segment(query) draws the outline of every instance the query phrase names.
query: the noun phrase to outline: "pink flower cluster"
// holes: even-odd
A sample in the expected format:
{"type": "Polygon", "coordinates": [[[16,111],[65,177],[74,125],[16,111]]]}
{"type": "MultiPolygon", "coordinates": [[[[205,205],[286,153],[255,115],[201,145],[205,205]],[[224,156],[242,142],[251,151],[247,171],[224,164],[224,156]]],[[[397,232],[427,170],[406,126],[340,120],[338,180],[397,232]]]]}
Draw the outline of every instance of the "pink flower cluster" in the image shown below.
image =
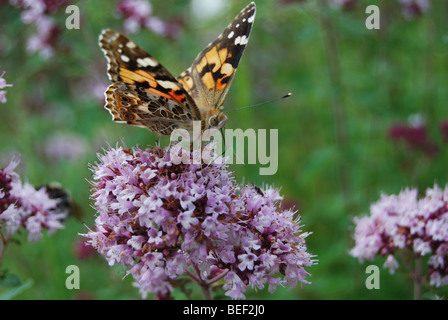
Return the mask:
{"type": "MultiPolygon", "coordinates": [[[[430,156],[436,155],[442,147],[431,139],[428,133],[428,128],[425,120],[418,114],[410,117],[409,123],[397,123],[391,126],[388,133],[389,138],[394,141],[403,141],[406,145],[412,149],[419,150],[430,156]]],[[[448,120],[439,121],[439,129],[443,142],[448,142],[448,120]]]]}
{"type": "Polygon", "coordinates": [[[22,21],[26,24],[33,24],[36,28],[37,32],[28,39],[27,46],[27,50],[31,53],[39,52],[45,59],[51,58],[54,53],[54,49],[56,42],[61,30],[61,27],[55,23],[51,16],[53,14],[63,5],[67,3],[67,0],[10,0],[11,4],[23,10],[22,15],[22,21]]]}
{"type": "Polygon", "coordinates": [[[356,0],[329,0],[330,5],[344,9],[350,9],[355,6],[356,2],[356,0]]]}
{"type": "Polygon", "coordinates": [[[397,141],[402,141],[406,143],[410,148],[420,150],[430,156],[435,155],[438,151],[438,147],[435,143],[431,141],[428,135],[426,125],[425,123],[415,125],[401,124],[396,124],[391,127],[389,131],[389,136],[392,140],[397,141]]]}
{"type": "Polygon", "coordinates": [[[416,258],[428,256],[428,273],[430,285],[438,286],[448,285],[448,186],[443,190],[436,185],[431,189],[427,189],[425,197],[418,199],[418,189],[407,189],[396,195],[382,195],[379,201],[370,206],[370,215],[353,219],[356,225],[354,236],[355,246],[350,250],[351,255],[362,261],[371,260],[378,255],[387,257],[384,267],[389,269],[393,273],[399,266],[397,258],[398,252],[403,250],[410,253],[416,258]]]}
{"type": "Polygon", "coordinates": [[[50,198],[45,187],[36,190],[30,183],[21,183],[19,175],[14,171],[20,160],[16,156],[5,169],[0,169],[0,230],[5,229],[7,237],[16,233],[20,227],[24,227],[28,232],[28,241],[38,241],[42,236],[42,230],[47,229],[50,235],[63,227],[62,221],[67,218],[68,212],[65,208],[58,206],[59,200],[50,198]]]}
{"type": "MultiPolygon", "coordinates": [[[[398,2],[401,7],[401,13],[406,19],[410,20],[416,18],[421,15],[427,12],[430,8],[430,0],[398,0],[398,2]]],[[[347,10],[354,8],[359,1],[357,0],[327,0],[328,4],[333,7],[342,9],[347,10]]],[[[282,3],[287,4],[296,2],[299,3],[307,1],[305,0],[280,0],[282,3]]]]}
{"type": "MultiPolygon", "coordinates": [[[[7,84],[5,79],[3,77],[6,72],[7,71],[3,71],[2,75],[0,77],[0,89],[3,89],[7,87],[11,87],[14,85],[10,84],[7,84]]],[[[0,93],[0,103],[5,103],[7,102],[6,95],[7,91],[5,90],[1,90],[0,93]]]]}
{"type": "Polygon", "coordinates": [[[88,148],[86,140],[80,135],[72,133],[62,133],[58,132],[58,133],[48,139],[47,140],[42,148],[43,154],[48,161],[54,162],[64,160],[79,160],[83,158],[86,154],[88,148]]]}
{"type": "MultiPolygon", "coordinates": [[[[430,7],[430,2],[427,0],[400,0],[398,1],[401,6],[401,13],[405,18],[410,20],[416,18],[421,15],[428,11],[430,7]]],[[[355,6],[357,0],[328,0],[331,5],[345,9],[349,9],[355,6]]]]}
{"type": "Polygon", "coordinates": [[[178,34],[178,25],[175,23],[167,23],[157,17],[152,15],[152,6],[150,2],[146,0],[120,0],[117,6],[117,10],[119,15],[124,18],[124,29],[129,33],[133,33],[138,32],[141,28],[146,28],[158,34],[174,37],[178,34]]]}
{"type": "Polygon", "coordinates": [[[442,138],[445,143],[448,142],[448,119],[445,119],[439,123],[439,127],[442,137],[442,138]]]}
{"type": "Polygon", "coordinates": [[[263,190],[249,185],[244,187],[239,186],[225,164],[177,164],[179,159],[172,159],[169,148],[163,149],[159,147],[144,150],[137,147],[131,150],[119,147],[108,149],[104,155],[99,155],[100,162],[93,166],[94,177],[92,198],[98,214],[95,223],[95,229],[83,235],[106,259],[110,265],[120,264],[128,268],[127,273],[132,275],[143,298],[151,291],[159,297],[167,297],[173,289],[174,279],[187,275],[200,284],[221,281],[226,295],[234,299],[245,298],[244,293],[248,287],[261,289],[267,284],[271,293],[280,285],[296,286],[297,282],[310,283],[304,279],[310,274],[304,268],[316,263],[307,249],[305,239],[309,233],[301,233],[300,218],[291,210],[281,210],[281,198],[277,189],[269,188],[263,190]]]}

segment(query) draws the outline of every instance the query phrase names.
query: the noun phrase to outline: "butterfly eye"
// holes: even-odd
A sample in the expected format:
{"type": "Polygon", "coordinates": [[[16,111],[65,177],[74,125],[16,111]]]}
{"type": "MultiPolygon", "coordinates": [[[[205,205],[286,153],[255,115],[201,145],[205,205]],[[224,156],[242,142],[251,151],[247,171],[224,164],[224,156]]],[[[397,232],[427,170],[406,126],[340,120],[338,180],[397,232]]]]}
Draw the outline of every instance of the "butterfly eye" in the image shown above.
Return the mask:
{"type": "Polygon", "coordinates": [[[209,125],[212,127],[217,127],[219,123],[217,118],[215,114],[214,116],[210,117],[209,120],[209,125]]]}

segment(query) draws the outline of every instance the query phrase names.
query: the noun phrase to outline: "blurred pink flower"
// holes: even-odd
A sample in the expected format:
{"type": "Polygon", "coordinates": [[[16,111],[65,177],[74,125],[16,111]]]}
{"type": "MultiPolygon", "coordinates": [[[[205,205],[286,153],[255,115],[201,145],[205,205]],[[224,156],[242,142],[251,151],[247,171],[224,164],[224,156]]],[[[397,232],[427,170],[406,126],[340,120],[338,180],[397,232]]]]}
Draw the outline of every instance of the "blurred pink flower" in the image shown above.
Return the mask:
{"type": "Polygon", "coordinates": [[[64,159],[70,160],[74,160],[78,159],[83,158],[86,153],[88,146],[86,140],[82,136],[72,133],[59,133],[54,136],[49,138],[45,143],[43,148],[43,152],[45,156],[48,160],[57,161],[64,159]]]}
{"type": "Polygon", "coordinates": [[[439,124],[439,126],[442,136],[444,142],[448,142],[448,119],[447,119],[443,121],[439,124]]]}
{"type": "Polygon", "coordinates": [[[28,238],[29,241],[36,241],[42,237],[42,230],[48,230],[50,234],[63,227],[62,222],[68,217],[68,210],[58,207],[59,200],[50,198],[45,187],[36,190],[29,182],[22,183],[18,174],[14,171],[20,161],[19,157],[14,157],[6,168],[0,170],[0,230],[4,225],[7,237],[14,234],[22,227],[29,231],[28,238]]]}
{"type": "Polygon", "coordinates": [[[419,116],[412,117],[408,124],[396,124],[392,126],[389,130],[389,136],[392,140],[397,141],[403,141],[409,146],[414,149],[418,149],[422,151],[431,156],[436,154],[438,150],[438,146],[429,139],[427,132],[425,121],[419,116]]]}
{"type": "Polygon", "coordinates": [[[74,300],[95,300],[95,296],[91,293],[89,292],[84,291],[80,292],[77,292],[75,295],[74,300]]]}
{"type": "Polygon", "coordinates": [[[138,31],[145,26],[147,19],[151,18],[152,12],[152,6],[150,2],[145,0],[120,0],[117,6],[117,10],[120,15],[124,18],[124,27],[126,31],[130,33],[134,33],[138,31]]]}
{"type": "Polygon", "coordinates": [[[54,21],[46,16],[41,16],[35,23],[37,29],[37,33],[33,34],[28,40],[27,45],[27,49],[29,53],[34,53],[39,52],[44,59],[50,59],[54,54],[54,50],[56,41],[61,31],[61,28],[53,22],[54,21]]]}
{"type": "Polygon", "coordinates": [[[120,0],[117,6],[117,10],[119,14],[124,20],[124,28],[127,33],[135,33],[144,28],[151,30],[156,33],[167,36],[174,37],[178,34],[179,24],[174,21],[170,23],[165,22],[157,17],[152,15],[153,11],[151,3],[146,0],[120,0]]]}
{"type": "Polygon", "coordinates": [[[30,37],[27,42],[27,49],[29,53],[39,52],[44,59],[48,59],[53,57],[55,45],[62,28],[54,22],[50,15],[55,13],[60,7],[68,2],[65,0],[10,0],[11,4],[23,10],[21,17],[24,24],[33,24],[36,28],[37,32],[30,37]]]}
{"type": "Polygon", "coordinates": [[[329,4],[335,7],[341,8],[344,9],[348,9],[353,8],[357,1],[355,0],[329,0],[329,4]]]}
{"type": "Polygon", "coordinates": [[[13,5],[23,10],[22,16],[22,20],[26,23],[32,23],[42,15],[47,15],[55,13],[61,6],[67,4],[68,0],[10,0],[9,2],[13,5]]]}
{"type": "Polygon", "coordinates": [[[93,256],[97,256],[97,251],[90,245],[88,244],[86,239],[82,238],[78,238],[74,245],[74,248],[76,256],[79,260],[85,260],[93,256]]]}
{"type": "Polygon", "coordinates": [[[408,19],[412,19],[417,17],[428,11],[430,7],[430,2],[427,0],[399,0],[399,1],[402,6],[402,13],[404,17],[408,19]]]}

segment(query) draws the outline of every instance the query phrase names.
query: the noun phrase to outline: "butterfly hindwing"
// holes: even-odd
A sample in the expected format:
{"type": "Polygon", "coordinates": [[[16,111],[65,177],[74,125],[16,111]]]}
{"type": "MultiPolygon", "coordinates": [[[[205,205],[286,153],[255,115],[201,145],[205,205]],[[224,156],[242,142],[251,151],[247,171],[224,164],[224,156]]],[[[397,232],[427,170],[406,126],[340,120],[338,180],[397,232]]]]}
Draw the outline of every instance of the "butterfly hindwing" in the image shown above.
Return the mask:
{"type": "Polygon", "coordinates": [[[209,44],[197,57],[191,66],[177,78],[184,88],[195,101],[198,107],[202,111],[207,110],[211,108],[216,109],[221,109],[241,58],[246,47],[255,17],[256,9],[255,3],[253,2],[244,8],[240,13],[215,41],[209,44]]]}
{"type": "Polygon", "coordinates": [[[190,113],[178,103],[174,100],[163,97],[157,97],[157,93],[153,92],[149,98],[146,92],[136,85],[117,82],[111,85],[106,91],[106,107],[112,115],[114,121],[146,128],[160,135],[169,135],[174,129],[178,128],[191,129],[191,125],[193,120],[190,113]]]}
{"type": "Polygon", "coordinates": [[[194,101],[173,76],[157,61],[132,41],[120,33],[112,30],[104,30],[100,36],[100,45],[108,61],[108,74],[112,84],[106,91],[106,103],[105,108],[109,110],[113,117],[114,121],[127,123],[133,125],[145,127],[161,135],[168,135],[176,128],[184,128],[189,130],[192,125],[192,121],[202,119],[194,101]]]}

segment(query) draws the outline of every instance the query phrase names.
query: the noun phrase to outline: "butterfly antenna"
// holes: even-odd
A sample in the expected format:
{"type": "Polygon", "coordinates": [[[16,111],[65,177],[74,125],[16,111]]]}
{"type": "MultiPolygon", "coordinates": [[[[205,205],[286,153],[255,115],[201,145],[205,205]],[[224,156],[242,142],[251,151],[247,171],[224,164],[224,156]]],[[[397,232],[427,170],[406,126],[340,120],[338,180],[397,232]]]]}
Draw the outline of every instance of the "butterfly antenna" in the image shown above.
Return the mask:
{"type": "Polygon", "coordinates": [[[287,93],[287,94],[279,98],[272,99],[264,102],[253,105],[248,106],[231,110],[223,112],[224,114],[240,110],[248,108],[256,107],[259,106],[274,102],[282,99],[290,97],[293,94],[291,93],[287,93]]]}

